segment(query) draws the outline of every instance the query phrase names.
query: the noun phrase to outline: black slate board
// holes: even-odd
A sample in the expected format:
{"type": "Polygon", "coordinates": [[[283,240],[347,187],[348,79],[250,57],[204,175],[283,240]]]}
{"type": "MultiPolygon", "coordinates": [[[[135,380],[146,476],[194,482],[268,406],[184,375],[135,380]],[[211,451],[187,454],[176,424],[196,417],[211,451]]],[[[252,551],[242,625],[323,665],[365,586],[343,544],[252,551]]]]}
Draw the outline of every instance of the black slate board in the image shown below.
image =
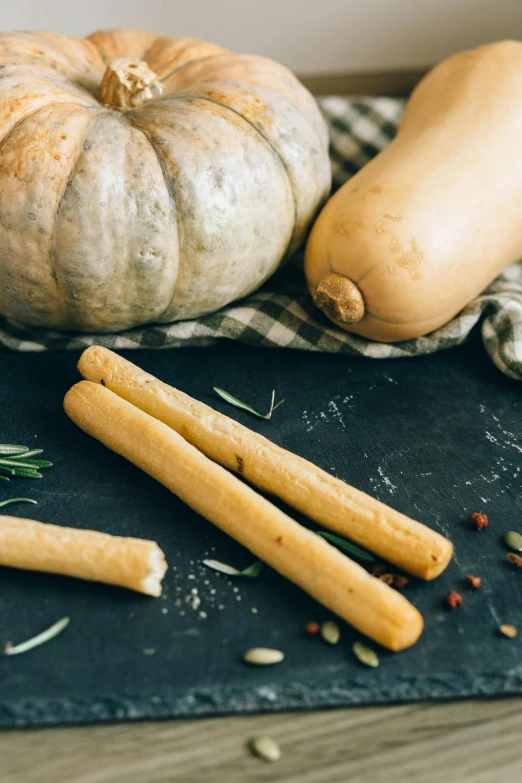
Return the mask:
{"type": "Polygon", "coordinates": [[[298,589],[268,569],[259,580],[234,582],[199,565],[205,555],[244,567],[253,557],[143,473],[76,429],[62,413],[61,401],[67,388],[78,379],[75,354],[2,355],[0,385],[0,441],[42,446],[55,465],[41,481],[13,481],[0,487],[0,497],[29,496],[38,499],[39,506],[10,506],[8,512],[54,523],[157,539],[171,564],[163,598],[154,600],[115,588],[57,577],[3,569],[0,575],[0,641],[21,641],[68,614],[72,623],[61,637],[19,658],[0,657],[0,727],[288,709],[522,693],[522,635],[512,641],[498,636],[500,622],[520,622],[522,572],[508,566],[502,536],[508,528],[522,529],[520,494],[522,438],[520,385],[500,375],[477,345],[431,356],[381,362],[318,354],[246,348],[232,344],[217,347],[129,353],[129,357],[161,378],[234,417],[345,480],[449,535],[456,546],[456,557],[447,572],[432,584],[410,583],[405,593],[425,615],[426,631],[416,647],[397,656],[380,650],[381,667],[367,670],[354,659],[350,645],[360,635],[344,625],[341,643],[334,648],[302,634],[307,621],[328,619],[329,613],[298,589]],[[272,388],[286,401],[270,423],[229,407],[212,394],[213,384],[226,389],[261,409],[267,408],[272,388]],[[257,645],[282,648],[287,660],[275,668],[250,668],[240,661],[243,651],[257,645]],[[491,517],[490,527],[481,533],[471,531],[465,521],[469,511],[483,508],[491,517]],[[453,613],[444,608],[441,598],[452,587],[464,593],[465,605],[453,613]],[[462,580],[467,572],[482,576],[483,588],[473,592],[462,580]]]}

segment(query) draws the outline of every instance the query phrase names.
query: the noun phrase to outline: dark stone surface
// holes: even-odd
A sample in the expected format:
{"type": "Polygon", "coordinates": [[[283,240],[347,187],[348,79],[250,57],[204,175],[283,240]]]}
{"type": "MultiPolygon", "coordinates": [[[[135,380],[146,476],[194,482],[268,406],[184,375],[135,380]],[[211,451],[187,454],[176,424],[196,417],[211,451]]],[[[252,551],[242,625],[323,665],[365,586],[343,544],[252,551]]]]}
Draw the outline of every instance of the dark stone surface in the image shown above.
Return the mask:
{"type": "Polygon", "coordinates": [[[450,536],[456,546],[456,557],[446,573],[432,584],[410,583],[405,593],[424,614],[427,629],[415,648],[397,655],[382,651],[379,670],[364,669],[351,654],[351,644],[360,634],[343,625],[341,642],[334,648],[302,634],[307,621],[328,619],[329,613],[294,586],[268,569],[259,580],[235,582],[200,566],[206,555],[240,566],[249,564],[253,557],[151,479],[76,429],[62,412],[61,402],[66,389],[78,379],[74,354],[3,354],[0,387],[0,441],[42,446],[55,465],[40,482],[14,480],[0,486],[0,498],[24,495],[38,499],[38,506],[11,506],[5,511],[54,523],[157,539],[170,563],[163,599],[150,599],[120,589],[53,576],[3,569],[0,574],[0,642],[25,640],[67,614],[72,622],[62,636],[25,656],[0,658],[0,725],[5,727],[362,704],[522,693],[522,635],[512,641],[497,634],[500,622],[520,623],[522,572],[507,565],[502,536],[509,529],[521,529],[522,403],[519,384],[498,374],[480,348],[473,345],[433,356],[381,362],[317,354],[229,346],[130,353],[129,357],[163,379],[223,411],[347,481],[450,536]],[[286,401],[270,422],[258,420],[214,397],[214,384],[264,410],[268,405],[272,388],[286,401]],[[285,650],[283,665],[251,669],[240,661],[243,651],[258,644],[285,650]],[[477,534],[465,524],[468,512],[482,509],[490,515],[490,527],[477,534]],[[451,587],[463,593],[464,605],[453,613],[443,608],[442,597],[451,587]],[[466,573],[481,575],[484,587],[475,592],[463,581],[466,573]],[[194,588],[201,604],[193,609],[194,588]]]}

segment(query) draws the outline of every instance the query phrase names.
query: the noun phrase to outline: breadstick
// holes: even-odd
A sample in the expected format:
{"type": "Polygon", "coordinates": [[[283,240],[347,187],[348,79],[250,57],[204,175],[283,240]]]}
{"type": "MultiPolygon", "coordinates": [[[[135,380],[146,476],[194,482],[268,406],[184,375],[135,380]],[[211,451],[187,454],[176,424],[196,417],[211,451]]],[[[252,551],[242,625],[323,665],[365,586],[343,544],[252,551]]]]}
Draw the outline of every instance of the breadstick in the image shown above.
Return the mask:
{"type": "Polygon", "coordinates": [[[261,559],[304,589],[319,601],[364,633],[392,650],[400,650],[411,645],[418,639],[423,627],[422,616],[402,595],[372,576],[318,536],[300,525],[225,469],[209,459],[172,429],[96,383],[81,381],[67,393],[64,402],[65,411],[80,428],[132,462],[164,485],[194,509],[246,547],[261,559]]]}
{"type": "Polygon", "coordinates": [[[90,530],[73,529],[10,516],[0,516],[0,565],[22,569],[48,572],[121,586],[153,596],[161,596],[161,582],[168,568],[162,551],[155,542],[131,538],[114,536],[90,530]]]}
{"type": "Polygon", "coordinates": [[[443,536],[329,474],[308,461],[282,448],[224,415],[157,379],[111,351],[99,346],[92,346],[82,353],[78,367],[84,378],[103,384],[120,396],[174,429],[211,459],[236,472],[261,489],[278,497],[310,518],[363,546],[412,574],[427,580],[433,579],[445,569],[452,557],[453,547],[443,536]]]}

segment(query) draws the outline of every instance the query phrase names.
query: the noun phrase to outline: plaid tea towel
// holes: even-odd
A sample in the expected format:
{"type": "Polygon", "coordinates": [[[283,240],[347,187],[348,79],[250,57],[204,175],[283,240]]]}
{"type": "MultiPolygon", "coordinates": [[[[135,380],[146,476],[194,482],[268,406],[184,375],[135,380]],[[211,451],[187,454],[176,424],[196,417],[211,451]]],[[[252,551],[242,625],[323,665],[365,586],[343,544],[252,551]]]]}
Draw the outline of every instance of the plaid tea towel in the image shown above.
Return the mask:
{"type": "MultiPolygon", "coordinates": [[[[302,269],[302,255],[298,254],[259,290],[244,300],[235,302],[218,312],[195,320],[136,328],[117,334],[93,335],[64,333],[27,327],[0,318],[0,347],[21,351],[82,349],[94,343],[114,349],[170,348],[189,345],[206,345],[221,339],[232,339],[253,345],[359,355],[374,358],[404,357],[429,353],[463,343],[479,330],[488,355],[502,372],[516,379],[522,379],[522,263],[509,267],[479,296],[448,324],[426,337],[394,344],[375,343],[337,329],[314,307],[307,290],[302,269]]],[[[403,100],[381,97],[352,99],[328,97],[319,101],[330,130],[334,190],[339,187],[383,148],[394,136],[404,105],[403,100]]]]}

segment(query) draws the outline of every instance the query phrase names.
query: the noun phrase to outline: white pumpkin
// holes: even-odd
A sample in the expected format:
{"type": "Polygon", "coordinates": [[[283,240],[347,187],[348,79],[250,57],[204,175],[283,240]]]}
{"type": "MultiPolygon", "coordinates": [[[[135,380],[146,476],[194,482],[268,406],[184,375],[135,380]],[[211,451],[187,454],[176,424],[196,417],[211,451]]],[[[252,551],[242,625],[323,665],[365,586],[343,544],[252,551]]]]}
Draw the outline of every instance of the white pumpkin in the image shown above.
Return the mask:
{"type": "Polygon", "coordinates": [[[284,66],[262,57],[235,54],[196,39],[164,37],[133,30],[113,30],[78,39],[49,33],[0,34],[0,313],[16,321],[37,326],[98,332],[119,330],[150,322],[168,322],[207,314],[256,289],[299,244],[331,187],[326,126],[311,95],[284,66]]]}

